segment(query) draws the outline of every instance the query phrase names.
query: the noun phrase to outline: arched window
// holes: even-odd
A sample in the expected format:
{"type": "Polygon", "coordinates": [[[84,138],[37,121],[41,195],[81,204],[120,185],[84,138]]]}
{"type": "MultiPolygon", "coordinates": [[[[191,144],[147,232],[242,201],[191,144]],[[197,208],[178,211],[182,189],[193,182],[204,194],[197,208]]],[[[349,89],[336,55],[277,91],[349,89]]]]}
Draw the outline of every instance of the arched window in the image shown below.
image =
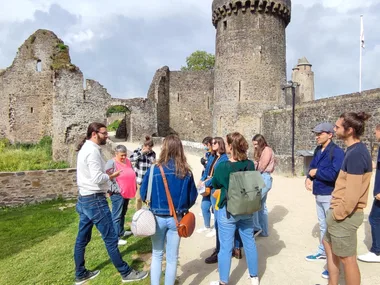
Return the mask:
{"type": "Polygon", "coordinates": [[[41,72],[42,70],[41,60],[37,60],[36,70],[37,72],[41,72]]]}

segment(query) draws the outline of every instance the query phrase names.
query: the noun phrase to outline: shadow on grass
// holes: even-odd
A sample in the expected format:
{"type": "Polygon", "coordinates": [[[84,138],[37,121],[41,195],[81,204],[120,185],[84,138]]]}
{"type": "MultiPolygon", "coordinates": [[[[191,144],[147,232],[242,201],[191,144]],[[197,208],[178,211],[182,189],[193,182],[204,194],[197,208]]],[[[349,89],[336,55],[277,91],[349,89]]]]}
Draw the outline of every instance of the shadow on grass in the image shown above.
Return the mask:
{"type": "Polygon", "coordinates": [[[75,207],[72,207],[61,210],[59,208],[70,203],[74,203],[74,201],[55,200],[35,205],[31,205],[14,208],[6,208],[0,209],[0,246],[0,260],[7,258],[31,247],[55,235],[64,230],[72,224],[76,222],[76,214],[75,207]]]}
{"type": "MultiPolygon", "coordinates": [[[[119,249],[123,258],[128,264],[131,268],[141,270],[147,262],[139,257],[139,255],[144,254],[151,253],[152,250],[150,237],[140,238],[131,237],[128,241],[128,245],[122,251],[120,247],[119,249]],[[138,258],[132,259],[133,254],[137,255],[138,258]]],[[[96,266],[96,269],[101,270],[106,266],[112,263],[110,259],[108,259],[96,266]]]]}

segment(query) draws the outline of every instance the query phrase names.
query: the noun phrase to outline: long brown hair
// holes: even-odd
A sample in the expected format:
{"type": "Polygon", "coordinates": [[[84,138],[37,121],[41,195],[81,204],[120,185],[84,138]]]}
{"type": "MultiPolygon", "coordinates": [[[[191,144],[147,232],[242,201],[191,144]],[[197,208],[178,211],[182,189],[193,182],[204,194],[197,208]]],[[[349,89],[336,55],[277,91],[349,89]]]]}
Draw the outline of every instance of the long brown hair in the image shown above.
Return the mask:
{"type": "Polygon", "coordinates": [[[243,135],[242,135],[238,132],[235,132],[227,134],[226,139],[228,145],[231,145],[232,149],[232,156],[234,160],[240,161],[247,160],[248,158],[247,153],[249,146],[246,140],[243,135]]]}
{"type": "Polygon", "coordinates": [[[99,132],[101,128],[106,128],[106,126],[104,124],[96,122],[94,122],[90,124],[87,129],[86,137],[84,137],[82,141],[78,144],[76,151],[79,151],[82,147],[84,145],[85,141],[91,139],[93,131],[94,132],[99,132]]]}
{"type": "Polygon", "coordinates": [[[263,151],[268,145],[263,135],[259,134],[256,134],[252,139],[252,141],[256,141],[258,145],[257,146],[254,151],[254,159],[255,161],[259,161],[263,151]]]}
{"type": "Polygon", "coordinates": [[[176,176],[182,178],[186,176],[190,171],[190,167],[185,156],[182,143],[178,136],[174,135],[169,135],[164,138],[161,151],[160,156],[157,163],[159,165],[168,165],[169,160],[173,159],[175,164],[175,168],[176,176]]]}
{"type": "Polygon", "coordinates": [[[342,124],[345,131],[346,131],[350,128],[354,129],[353,130],[353,135],[355,138],[359,138],[363,135],[365,128],[365,121],[367,121],[371,116],[371,115],[364,112],[354,113],[356,112],[346,112],[342,114],[341,114],[340,118],[344,119],[342,124]]]}
{"type": "MultiPolygon", "coordinates": [[[[218,148],[217,152],[219,152],[219,154],[223,154],[227,151],[226,150],[225,144],[223,138],[219,137],[216,137],[212,139],[213,141],[218,143],[218,148]]],[[[214,155],[216,155],[216,151],[212,150],[211,153],[214,155]]]]}

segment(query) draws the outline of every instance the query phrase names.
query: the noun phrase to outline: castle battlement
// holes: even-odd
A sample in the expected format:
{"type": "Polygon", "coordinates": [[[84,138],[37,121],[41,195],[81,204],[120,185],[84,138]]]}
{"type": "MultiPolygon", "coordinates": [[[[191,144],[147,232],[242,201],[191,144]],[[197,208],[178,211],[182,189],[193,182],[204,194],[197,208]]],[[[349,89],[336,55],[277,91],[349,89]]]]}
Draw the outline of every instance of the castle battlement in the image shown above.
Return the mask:
{"type": "Polygon", "coordinates": [[[252,13],[258,12],[261,13],[270,13],[275,14],[284,19],[287,26],[290,22],[291,16],[291,0],[278,0],[274,1],[258,0],[214,0],[212,7],[213,16],[212,17],[213,26],[217,27],[217,23],[224,18],[233,14],[231,13],[237,14],[240,9],[243,13],[249,11],[252,13]]]}

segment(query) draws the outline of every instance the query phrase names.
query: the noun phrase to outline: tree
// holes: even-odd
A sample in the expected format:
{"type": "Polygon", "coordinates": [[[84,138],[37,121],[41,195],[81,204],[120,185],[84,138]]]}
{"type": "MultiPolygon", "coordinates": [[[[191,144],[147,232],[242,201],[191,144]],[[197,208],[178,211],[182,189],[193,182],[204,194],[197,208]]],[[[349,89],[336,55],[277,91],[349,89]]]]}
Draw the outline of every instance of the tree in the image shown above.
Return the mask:
{"type": "Polygon", "coordinates": [[[208,70],[213,69],[215,64],[215,56],[212,54],[208,53],[205,51],[195,51],[188,57],[186,59],[187,66],[180,67],[182,71],[189,71],[208,70]]]}

